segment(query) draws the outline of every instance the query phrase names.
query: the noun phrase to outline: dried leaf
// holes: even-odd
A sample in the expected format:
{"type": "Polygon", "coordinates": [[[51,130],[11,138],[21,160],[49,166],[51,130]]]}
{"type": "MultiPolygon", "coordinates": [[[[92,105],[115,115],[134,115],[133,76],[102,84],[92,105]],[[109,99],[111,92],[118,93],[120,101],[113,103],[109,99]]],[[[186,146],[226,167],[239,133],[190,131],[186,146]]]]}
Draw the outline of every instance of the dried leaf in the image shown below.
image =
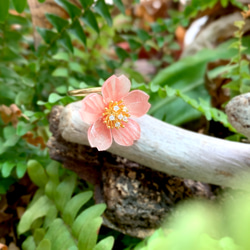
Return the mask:
{"type": "Polygon", "coordinates": [[[4,105],[1,105],[0,108],[0,115],[4,123],[7,124],[8,124],[10,121],[15,128],[18,122],[18,117],[22,116],[22,112],[21,111],[16,105],[17,104],[11,104],[10,108],[4,105]]]}
{"type": "Polygon", "coordinates": [[[18,108],[16,104],[12,104],[11,103],[10,108],[12,112],[12,114],[13,114],[18,117],[20,117],[22,114],[21,110],[18,108]]]}
{"type": "Polygon", "coordinates": [[[4,123],[7,124],[11,121],[11,116],[12,112],[10,108],[4,105],[1,105],[0,108],[0,115],[4,123]]]}
{"type": "Polygon", "coordinates": [[[248,19],[246,18],[250,17],[250,3],[248,6],[248,10],[247,10],[243,12],[241,12],[242,15],[244,19],[248,19]]]}

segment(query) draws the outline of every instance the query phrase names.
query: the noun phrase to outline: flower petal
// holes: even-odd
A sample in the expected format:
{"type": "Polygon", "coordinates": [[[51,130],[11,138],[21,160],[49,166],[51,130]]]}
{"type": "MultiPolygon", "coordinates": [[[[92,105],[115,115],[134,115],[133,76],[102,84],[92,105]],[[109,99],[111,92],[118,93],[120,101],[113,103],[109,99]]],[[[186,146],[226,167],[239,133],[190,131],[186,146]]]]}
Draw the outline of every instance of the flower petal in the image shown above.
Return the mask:
{"type": "Polygon", "coordinates": [[[127,94],[123,99],[125,106],[128,108],[129,112],[130,115],[136,117],[140,117],[148,112],[149,109],[151,105],[148,103],[149,95],[148,96],[145,92],[138,90],[134,90],[127,94]]]}
{"type": "Polygon", "coordinates": [[[101,117],[105,107],[102,96],[98,94],[94,93],[92,94],[90,94],[82,100],[82,107],[80,111],[81,117],[83,121],[89,124],[93,124],[96,121],[101,117]]]}
{"type": "Polygon", "coordinates": [[[122,75],[118,77],[117,77],[114,75],[110,77],[104,82],[102,89],[102,93],[104,101],[106,104],[110,102],[111,101],[118,101],[122,99],[125,95],[127,95],[130,89],[131,85],[130,81],[126,76],[122,75]]]}
{"type": "Polygon", "coordinates": [[[106,150],[107,149],[111,146],[112,142],[112,139],[111,130],[107,128],[107,126],[103,123],[102,119],[98,119],[93,125],[92,124],[88,130],[88,139],[91,146],[91,147],[95,147],[100,151],[106,150]]]}
{"type": "Polygon", "coordinates": [[[134,142],[134,140],[138,140],[140,137],[140,127],[138,123],[133,120],[129,119],[128,123],[125,126],[125,128],[113,129],[112,130],[112,134],[114,139],[117,144],[125,146],[129,146],[133,144],[134,142]]]}

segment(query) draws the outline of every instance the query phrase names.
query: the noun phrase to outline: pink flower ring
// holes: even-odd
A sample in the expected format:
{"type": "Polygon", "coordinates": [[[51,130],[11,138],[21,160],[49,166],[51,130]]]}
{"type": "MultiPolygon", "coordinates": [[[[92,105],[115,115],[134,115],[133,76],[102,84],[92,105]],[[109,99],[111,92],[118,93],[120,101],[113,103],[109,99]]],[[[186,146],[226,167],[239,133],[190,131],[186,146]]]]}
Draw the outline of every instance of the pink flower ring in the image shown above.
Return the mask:
{"type": "Polygon", "coordinates": [[[134,142],[140,138],[140,125],[132,119],[135,118],[140,117],[147,113],[151,105],[148,103],[149,95],[142,91],[136,90],[129,92],[131,85],[130,81],[126,76],[122,75],[118,77],[114,75],[105,81],[102,87],[102,95],[95,93],[90,94],[82,100],[82,107],[80,112],[82,120],[86,123],[91,124],[90,128],[88,130],[88,139],[91,147],[95,147],[100,151],[108,149],[112,143],[112,136],[117,144],[125,146],[131,146],[134,142]]]}

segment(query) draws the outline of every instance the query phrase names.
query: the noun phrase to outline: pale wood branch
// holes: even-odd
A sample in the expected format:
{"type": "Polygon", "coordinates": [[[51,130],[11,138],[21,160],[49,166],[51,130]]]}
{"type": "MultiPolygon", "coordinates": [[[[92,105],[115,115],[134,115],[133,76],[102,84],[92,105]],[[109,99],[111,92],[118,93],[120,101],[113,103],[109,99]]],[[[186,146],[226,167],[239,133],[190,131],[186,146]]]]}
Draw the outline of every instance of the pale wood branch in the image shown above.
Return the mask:
{"type": "MultiPolygon", "coordinates": [[[[250,172],[250,145],[242,143],[233,142],[204,135],[192,132],[167,124],[148,115],[146,115],[136,120],[141,125],[141,138],[132,145],[134,146],[126,147],[118,145],[114,142],[108,150],[110,152],[162,172],[189,179],[197,180],[208,183],[230,187],[246,189],[245,183],[250,172]]],[[[81,102],[75,102],[65,107],[61,114],[59,128],[62,137],[67,141],[85,145],[89,145],[87,137],[87,132],[89,125],[84,123],[81,119],[79,112],[81,106],[81,102]]]]}

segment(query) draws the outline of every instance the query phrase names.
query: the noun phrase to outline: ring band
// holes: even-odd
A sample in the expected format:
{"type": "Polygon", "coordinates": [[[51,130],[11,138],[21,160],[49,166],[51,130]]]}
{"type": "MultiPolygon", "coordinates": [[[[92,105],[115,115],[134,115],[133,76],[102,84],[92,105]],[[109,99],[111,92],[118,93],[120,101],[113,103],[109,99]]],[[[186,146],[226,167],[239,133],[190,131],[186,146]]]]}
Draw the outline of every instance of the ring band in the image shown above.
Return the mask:
{"type": "Polygon", "coordinates": [[[81,89],[68,91],[67,94],[71,96],[85,96],[91,93],[101,93],[101,87],[94,87],[96,88],[91,88],[81,89]]]}

